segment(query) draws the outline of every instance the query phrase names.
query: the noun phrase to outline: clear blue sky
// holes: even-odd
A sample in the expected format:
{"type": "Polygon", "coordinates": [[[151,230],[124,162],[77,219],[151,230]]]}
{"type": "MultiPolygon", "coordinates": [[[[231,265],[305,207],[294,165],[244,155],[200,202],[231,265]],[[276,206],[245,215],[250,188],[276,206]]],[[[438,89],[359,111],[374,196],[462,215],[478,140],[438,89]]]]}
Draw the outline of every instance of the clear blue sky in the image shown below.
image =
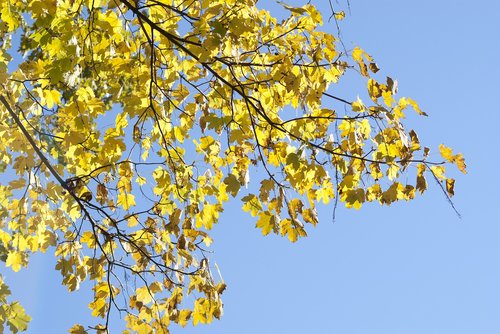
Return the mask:
{"type": "MultiPolygon", "coordinates": [[[[332,223],[332,206],[322,206],[320,212],[321,224],[309,231],[309,237],[293,244],[279,237],[262,237],[249,216],[240,213],[238,201],[227,209],[213,234],[215,241],[213,258],[217,263],[228,286],[225,296],[225,316],[211,325],[184,329],[173,328],[171,332],[188,334],[207,333],[227,334],[282,333],[403,334],[464,333],[500,333],[500,281],[499,156],[497,152],[500,142],[498,128],[500,121],[498,104],[494,102],[500,93],[500,2],[493,0],[463,1],[457,0],[371,1],[350,0],[352,14],[342,26],[345,44],[349,49],[358,44],[375,57],[384,74],[399,80],[400,94],[415,98],[430,116],[426,119],[410,119],[425,145],[436,148],[442,142],[464,153],[470,173],[466,176],[457,174],[455,204],[464,218],[458,219],[435,184],[429,182],[431,189],[426,195],[412,202],[386,207],[368,205],[357,211],[338,208],[336,223],[332,223]]],[[[3,270],[14,291],[27,308],[34,320],[28,333],[63,333],[75,322],[89,320],[89,315],[84,294],[66,294],[49,256],[32,260],[31,268],[18,274],[3,270]]],[[[317,0],[323,13],[329,13],[328,0],[317,0]]],[[[335,29],[331,24],[324,29],[335,29]]]]}

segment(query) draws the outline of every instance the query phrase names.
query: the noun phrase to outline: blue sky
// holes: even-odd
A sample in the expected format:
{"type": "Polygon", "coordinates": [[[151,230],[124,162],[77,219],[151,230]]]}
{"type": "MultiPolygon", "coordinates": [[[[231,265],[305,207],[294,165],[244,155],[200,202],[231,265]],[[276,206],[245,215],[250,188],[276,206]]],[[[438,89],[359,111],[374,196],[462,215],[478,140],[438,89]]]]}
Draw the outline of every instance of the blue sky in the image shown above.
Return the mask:
{"type": "MultiPolygon", "coordinates": [[[[369,334],[500,333],[500,222],[498,218],[500,178],[497,171],[500,161],[496,151],[500,143],[497,127],[500,123],[499,108],[494,102],[500,93],[500,42],[500,3],[492,0],[480,0],[473,2],[444,0],[440,1],[362,1],[350,0],[351,13],[341,27],[347,49],[360,45],[375,58],[383,74],[398,79],[400,96],[411,96],[429,114],[428,118],[409,118],[409,124],[416,129],[425,145],[436,149],[442,142],[465,155],[469,172],[466,176],[452,172],[457,177],[455,204],[463,219],[457,217],[436,185],[430,182],[430,192],[414,201],[386,207],[367,205],[359,211],[338,208],[336,222],[332,222],[332,205],[320,207],[320,225],[309,231],[309,237],[293,244],[279,237],[262,237],[250,216],[240,213],[240,204],[237,200],[227,208],[214,232],[213,260],[217,263],[228,286],[224,299],[226,312],[222,320],[207,326],[173,329],[172,333],[316,333],[369,334]]],[[[16,295],[23,302],[34,319],[28,333],[64,333],[74,322],[90,320],[84,293],[66,294],[50,256],[36,256],[29,269],[15,275],[10,271],[2,270],[16,295]]],[[[316,1],[325,15],[329,13],[328,1],[316,1]]],[[[345,93],[354,96],[363,89],[358,87],[345,93]]],[[[333,25],[326,25],[324,29],[335,29],[333,25]]]]}

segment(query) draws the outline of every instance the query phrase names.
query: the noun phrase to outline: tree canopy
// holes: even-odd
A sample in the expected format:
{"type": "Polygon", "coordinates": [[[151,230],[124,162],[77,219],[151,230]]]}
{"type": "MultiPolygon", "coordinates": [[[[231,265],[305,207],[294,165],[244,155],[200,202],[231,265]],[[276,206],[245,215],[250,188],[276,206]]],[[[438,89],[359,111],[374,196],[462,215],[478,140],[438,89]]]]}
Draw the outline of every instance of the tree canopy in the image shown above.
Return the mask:
{"type": "MultiPolygon", "coordinates": [[[[28,265],[30,253],[54,251],[63,283],[69,291],[77,290],[86,279],[93,282],[93,298],[88,306],[97,324],[74,324],[69,333],[107,333],[113,312],[121,314],[128,329],[124,333],[168,333],[169,324],[208,323],[223,314],[221,297],[226,286],[209,255],[210,231],[226,205],[235,205],[237,199],[263,235],[278,233],[293,242],[306,235],[307,226],[318,224],[316,204],[341,203],[359,210],[367,201],[389,205],[397,201],[408,201],[427,190],[427,179],[435,180],[449,199],[454,193],[455,180],[445,175],[447,165],[453,164],[465,173],[464,157],[441,144],[438,149],[441,158],[430,160],[430,149],[421,144],[417,132],[404,126],[406,112],[427,116],[412,98],[397,97],[397,80],[377,78],[379,69],[372,56],[359,47],[347,51],[336,29],[321,30],[324,18],[312,3],[297,7],[278,2],[287,15],[279,20],[253,0],[12,0],[0,2],[0,259],[15,272],[28,265]],[[365,77],[366,87],[351,87],[362,96],[352,101],[336,94],[336,87],[345,74],[365,77]]],[[[25,330],[30,319],[18,301],[11,301],[9,287],[0,279],[0,323],[14,332],[25,330]]],[[[343,20],[344,12],[331,7],[331,22],[343,20]]]]}

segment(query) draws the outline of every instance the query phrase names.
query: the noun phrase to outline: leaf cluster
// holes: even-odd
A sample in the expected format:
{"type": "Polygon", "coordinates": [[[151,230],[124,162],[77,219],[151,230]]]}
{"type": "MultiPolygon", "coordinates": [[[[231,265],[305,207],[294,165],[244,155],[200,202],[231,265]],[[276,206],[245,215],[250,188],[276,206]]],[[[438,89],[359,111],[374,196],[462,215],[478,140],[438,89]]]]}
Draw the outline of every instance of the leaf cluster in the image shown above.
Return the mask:
{"type": "MultiPolygon", "coordinates": [[[[426,190],[428,175],[436,179],[448,196],[453,196],[455,181],[445,175],[445,164],[454,164],[465,173],[464,157],[441,145],[442,162],[429,159],[430,149],[421,145],[417,133],[403,126],[408,109],[426,117],[414,100],[397,96],[397,82],[390,78],[380,83],[374,74],[380,70],[371,56],[359,47],[349,52],[343,50],[339,36],[322,31],[323,16],[312,4],[296,7],[282,4],[289,16],[280,21],[252,0],[197,1],[159,0],[16,0],[0,2],[0,167],[3,174],[0,190],[0,254],[6,265],[16,272],[28,265],[30,253],[54,251],[62,281],[69,291],[77,291],[85,280],[93,281],[93,298],[88,305],[93,316],[99,319],[97,324],[72,326],[70,333],[108,333],[113,312],[122,315],[127,329],[124,333],[169,333],[170,325],[205,324],[222,315],[222,295],[226,286],[215,263],[209,259],[210,233],[231,197],[241,199],[243,211],[248,212],[264,235],[276,233],[294,242],[307,235],[307,226],[318,224],[317,203],[342,202],[356,210],[369,201],[389,205],[397,201],[408,201],[426,190]],[[336,84],[347,74],[366,77],[366,98],[353,101],[336,96],[336,84]],[[19,36],[22,55],[13,60],[12,39],[19,36]]],[[[1,301],[0,317],[13,331],[24,330],[29,319],[16,303],[1,301]]],[[[0,297],[9,295],[4,283],[0,283],[0,297]]],[[[338,21],[345,16],[341,10],[332,14],[338,21]]]]}

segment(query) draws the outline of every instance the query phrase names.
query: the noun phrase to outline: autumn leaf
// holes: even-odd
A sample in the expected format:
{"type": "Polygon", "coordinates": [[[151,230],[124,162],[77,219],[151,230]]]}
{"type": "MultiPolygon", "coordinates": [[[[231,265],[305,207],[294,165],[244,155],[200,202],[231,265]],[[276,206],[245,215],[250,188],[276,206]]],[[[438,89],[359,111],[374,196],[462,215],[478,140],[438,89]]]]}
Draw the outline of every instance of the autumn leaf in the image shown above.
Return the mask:
{"type": "Polygon", "coordinates": [[[466,168],[465,160],[462,154],[458,154],[454,155],[452,149],[447,147],[443,144],[442,143],[439,147],[440,153],[443,158],[447,161],[455,164],[460,171],[465,174],[467,173],[466,168]]]}
{"type": "Polygon", "coordinates": [[[454,196],[454,190],[455,180],[453,179],[446,179],[446,189],[449,196],[454,196]]]}
{"type": "Polygon", "coordinates": [[[234,198],[237,195],[240,188],[240,183],[236,176],[233,174],[229,174],[224,180],[224,182],[227,186],[227,190],[234,198]]]}
{"type": "Polygon", "coordinates": [[[69,328],[69,333],[72,334],[86,334],[88,333],[84,328],[82,325],[75,324],[70,330],[69,328]]]}
{"type": "Polygon", "coordinates": [[[8,5],[4,5],[2,9],[0,11],[0,16],[2,21],[6,23],[7,23],[9,32],[10,31],[14,31],[19,25],[19,21],[16,17],[12,11],[12,6],[11,8],[10,3],[8,5]]]}
{"type": "Polygon", "coordinates": [[[26,314],[23,307],[17,302],[14,302],[7,306],[6,310],[7,318],[7,323],[11,332],[13,333],[17,333],[21,331],[25,331],[28,327],[28,323],[31,321],[31,317],[26,314]]]}
{"type": "Polygon", "coordinates": [[[26,263],[25,256],[22,252],[13,251],[8,253],[6,261],[6,265],[7,267],[11,267],[13,271],[18,272],[21,268],[26,263]]]}
{"type": "Polygon", "coordinates": [[[346,16],[344,11],[340,11],[334,14],[336,20],[340,20],[338,21],[345,19],[345,15],[346,16]]]}
{"type": "Polygon", "coordinates": [[[192,312],[191,310],[181,310],[179,313],[178,323],[183,327],[187,326],[189,320],[190,320],[192,312]]]}
{"type": "Polygon", "coordinates": [[[121,193],[118,195],[117,204],[122,206],[124,210],[127,210],[132,206],[136,205],[135,198],[136,197],[132,194],[128,193],[121,193]]]}
{"type": "Polygon", "coordinates": [[[358,64],[360,71],[363,76],[367,77],[369,76],[368,69],[368,68],[365,62],[365,58],[369,63],[373,62],[373,58],[367,53],[359,47],[355,47],[352,52],[351,54],[354,61],[358,64]]]}
{"type": "Polygon", "coordinates": [[[284,8],[295,14],[297,14],[301,15],[307,12],[308,11],[304,8],[298,7],[294,7],[287,4],[281,1],[276,2],[281,5],[284,8]]]}
{"type": "Polygon", "coordinates": [[[256,223],[256,227],[261,229],[263,235],[267,235],[276,229],[276,223],[274,218],[270,213],[266,212],[263,212],[259,214],[259,218],[256,223]]]}

